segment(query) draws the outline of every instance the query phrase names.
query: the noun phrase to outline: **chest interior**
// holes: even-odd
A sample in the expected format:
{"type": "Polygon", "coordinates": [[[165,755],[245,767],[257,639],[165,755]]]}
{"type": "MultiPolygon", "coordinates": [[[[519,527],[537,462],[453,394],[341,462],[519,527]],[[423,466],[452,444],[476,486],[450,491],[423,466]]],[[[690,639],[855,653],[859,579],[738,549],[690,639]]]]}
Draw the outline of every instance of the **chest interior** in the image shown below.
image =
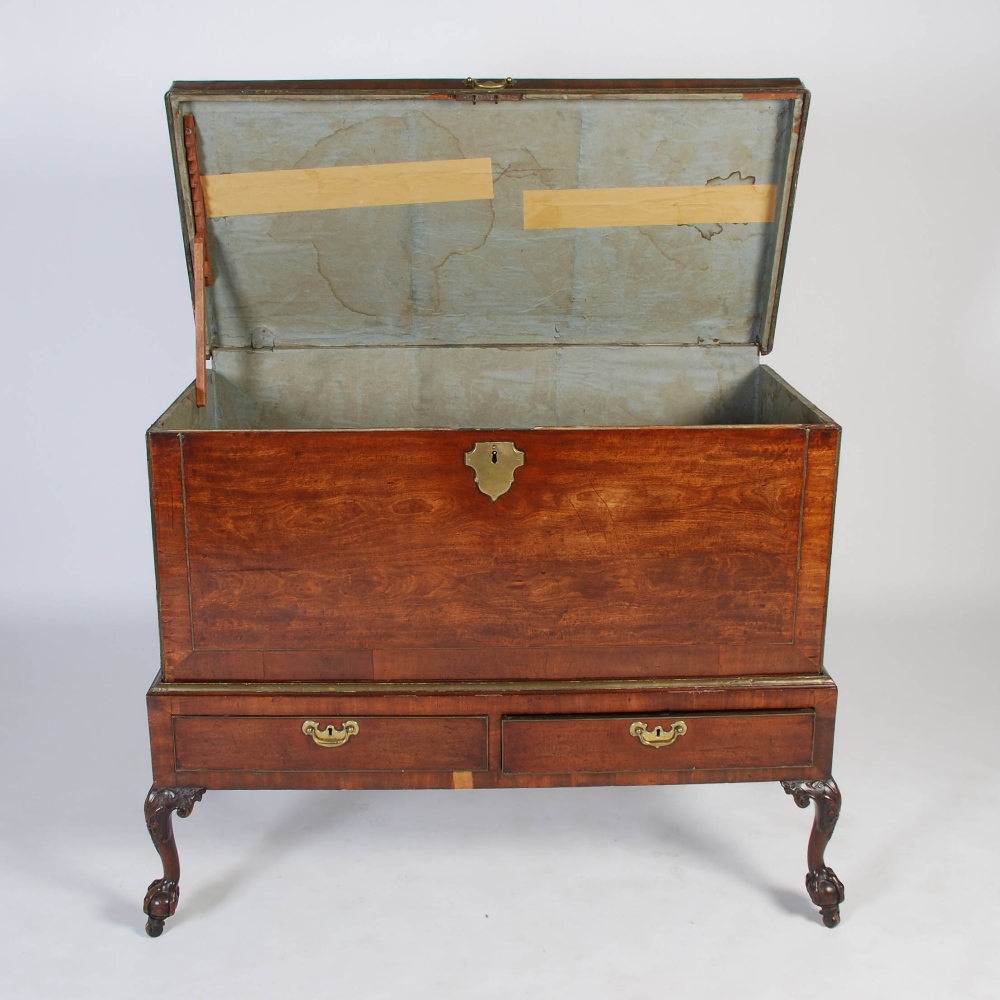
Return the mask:
{"type": "Polygon", "coordinates": [[[596,83],[560,86],[538,81],[487,94],[464,85],[327,85],[311,90],[181,84],[167,95],[188,255],[200,235],[206,247],[211,283],[205,290],[205,406],[186,392],[158,423],[163,429],[520,428],[829,422],[758,361],[771,344],[807,94],[794,80],[777,89],[596,83]]]}

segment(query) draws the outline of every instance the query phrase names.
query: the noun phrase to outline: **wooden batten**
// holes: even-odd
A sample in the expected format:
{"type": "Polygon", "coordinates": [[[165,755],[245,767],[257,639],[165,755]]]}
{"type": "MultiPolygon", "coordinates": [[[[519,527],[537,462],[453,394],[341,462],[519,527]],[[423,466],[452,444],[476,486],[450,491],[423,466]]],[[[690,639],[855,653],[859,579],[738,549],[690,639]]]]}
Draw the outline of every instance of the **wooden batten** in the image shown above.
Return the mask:
{"type": "Polygon", "coordinates": [[[777,186],[772,184],[730,186],[656,186],[641,188],[613,188],[524,191],[524,226],[526,230],[568,228],[590,228],[745,223],[770,223],[774,219],[777,186]]]}
{"type": "Polygon", "coordinates": [[[207,215],[211,218],[379,206],[395,206],[475,200],[493,200],[492,162],[489,157],[421,162],[394,163],[207,175],[201,178],[207,215]]]}
{"type": "Polygon", "coordinates": [[[196,405],[203,408],[206,404],[206,361],[207,353],[206,298],[205,287],[214,283],[208,247],[206,213],[200,166],[198,158],[196,121],[193,115],[187,114],[183,118],[185,146],[195,233],[192,243],[192,268],[196,353],[196,405]]]}

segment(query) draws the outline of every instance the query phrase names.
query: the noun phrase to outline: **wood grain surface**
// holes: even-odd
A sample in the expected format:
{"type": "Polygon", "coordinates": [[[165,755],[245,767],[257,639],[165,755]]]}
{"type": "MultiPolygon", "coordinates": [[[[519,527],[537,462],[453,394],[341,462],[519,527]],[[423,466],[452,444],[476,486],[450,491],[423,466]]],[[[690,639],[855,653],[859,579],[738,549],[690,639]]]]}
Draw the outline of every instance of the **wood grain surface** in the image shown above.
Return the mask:
{"type": "MultiPolygon", "coordinates": [[[[415,770],[426,771],[485,770],[488,765],[487,719],[481,716],[459,717],[384,717],[350,716],[359,725],[359,732],[338,748],[321,746],[301,731],[305,717],[211,717],[183,716],[174,719],[174,746],[178,770],[323,771],[415,770]]],[[[322,730],[331,724],[342,731],[344,719],[325,716],[314,719],[322,730]]]]}
{"type": "MultiPolygon", "coordinates": [[[[189,433],[184,436],[185,486],[195,645],[198,649],[271,649],[276,635],[284,649],[648,644],[652,643],[791,642],[806,433],[801,428],[677,428],[508,432],[527,457],[510,492],[494,503],[478,491],[462,458],[478,439],[475,432],[257,432],[189,433]]],[[[484,438],[504,440],[504,432],[490,432],[484,438]]]]}
{"type": "Polygon", "coordinates": [[[181,436],[174,434],[151,434],[146,437],[153,529],[153,542],[158,601],[162,665],[167,677],[192,651],[192,641],[181,447],[181,436]]]}
{"type": "Polygon", "coordinates": [[[373,651],[375,678],[379,680],[473,680],[531,678],[563,679],[732,676],[743,674],[790,674],[818,672],[819,667],[806,659],[791,643],[755,646],[683,645],[524,648],[512,647],[469,649],[377,649],[373,651]]]}
{"type": "Polygon", "coordinates": [[[800,564],[796,606],[795,642],[802,654],[819,666],[822,662],[833,531],[834,509],[839,455],[840,431],[839,427],[809,428],[808,454],[803,506],[800,564]]]}
{"type": "MultiPolygon", "coordinates": [[[[255,754],[273,751],[247,749],[239,742],[225,741],[217,734],[225,732],[228,739],[246,723],[229,723],[228,719],[286,720],[278,742],[296,744],[294,726],[309,718],[325,725],[347,719],[416,717],[471,717],[488,719],[488,771],[456,766],[455,772],[472,771],[473,787],[526,787],[568,785],[686,783],[696,781],[815,779],[829,776],[832,757],[837,690],[827,675],[777,678],[717,678],[700,681],[598,682],[513,682],[508,685],[465,683],[451,685],[384,683],[353,685],[348,682],[319,685],[281,683],[269,685],[229,684],[154,684],[147,698],[154,777],[159,786],[195,784],[211,788],[421,788],[468,787],[468,777],[416,767],[393,771],[257,768],[255,754]],[[634,721],[735,713],[760,717],[804,712],[815,721],[810,763],[790,763],[779,743],[769,764],[734,763],[725,767],[667,770],[659,763],[647,770],[504,774],[501,724],[509,716],[611,716],[634,721]],[[216,755],[191,757],[193,743],[188,742],[175,757],[175,722],[182,718],[200,718],[200,751],[216,755]],[[230,756],[227,747],[240,746],[240,755],[230,756]]],[[[721,753],[719,746],[706,750],[706,760],[721,753]]],[[[181,736],[193,739],[195,734],[181,723],[181,736]]]]}
{"type": "Polygon", "coordinates": [[[813,714],[809,712],[714,715],[648,716],[553,718],[505,718],[502,723],[503,769],[506,773],[553,773],[605,771],[698,770],[765,767],[806,766],[812,764],[813,714]],[[629,733],[631,724],[641,720],[650,730],[659,725],[666,730],[681,717],[688,730],[668,746],[648,747],[629,733]]]}
{"type": "Polygon", "coordinates": [[[818,673],[822,666],[806,658],[792,642],[754,645],[678,645],[571,647],[394,648],[299,650],[196,650],[169,669],[166,680],[271,682],[288,681],[467,681],[531,679],[571,679],[678,677],[713,677],[818,673]]]}

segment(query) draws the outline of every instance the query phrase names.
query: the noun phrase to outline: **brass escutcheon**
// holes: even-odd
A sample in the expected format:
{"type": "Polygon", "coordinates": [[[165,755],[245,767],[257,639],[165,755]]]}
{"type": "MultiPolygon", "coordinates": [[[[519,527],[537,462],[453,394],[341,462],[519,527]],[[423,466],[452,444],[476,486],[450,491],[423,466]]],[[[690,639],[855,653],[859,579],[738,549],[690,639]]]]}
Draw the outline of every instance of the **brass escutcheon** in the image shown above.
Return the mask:
{"type": "Polygon", "coordinates": [[[658,748],[671,745],[678,738],[687,732],[687,724],[682,720],[678,720],[665,731],[662,726],[656,726],[652,731],[648,730],[646,724],[640,721],[634,722],[629,729],[629,734],[638,739],[643,745],[658,748]]]}
{"type": "Polygon", "coordinates": [[[495,501],[510,489],[514,480],[514,471],[525,464],[525,454],[515,448],[514,442],[477,442],[471,451],[465,453],[465,464],[475,470],[475,481],[481,491],[495,501]]]}
{"type": "Polygon", "coordinates": [[[312,720],[306,720],[302,725],[302,731],[305,735],[310,736],[316,744],[326,747],[337,747],[346,743],[352,736],[357,734],[360,728],[358,722],[353,720],[344,721],[342,731],[337,731],[332,723],[324,729],[320,729],[318,723],[312,720]]]}

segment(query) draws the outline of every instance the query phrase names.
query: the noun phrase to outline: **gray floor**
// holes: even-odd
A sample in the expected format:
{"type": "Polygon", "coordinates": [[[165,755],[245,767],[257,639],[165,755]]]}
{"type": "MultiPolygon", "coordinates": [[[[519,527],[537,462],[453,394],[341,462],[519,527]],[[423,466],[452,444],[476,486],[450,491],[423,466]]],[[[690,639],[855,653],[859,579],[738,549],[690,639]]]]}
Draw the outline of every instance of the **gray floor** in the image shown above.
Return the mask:
{"type": "Polygon", "coordinates": [[[801,886],[810,814],[798,811],[777,785],[493,792],[210,792],[189,819],[176,822],[184,870],[181,907],[157,942],[144,935],[140,899],[158,864],[142,824],[141,803],[150,778],[142,697],[156,660],[155,623],[149,618],[75,621],[70,617],[5,622],[0,638],[7,689],[0,736],[4,766],[0,993],[7,997],[282,997],[305,992],[364,998],[571,996],[576,1000],[639,993],[716,997],[998,997],[997,874],[993,850],[1000,790],[993,733],[998,683],[992,609],[840,607],[834,601],[826,662],[842,688],[835,772],[845,795],[844,814],[827,856],[848,887],[843,923],[835,932],[823,929],[801,886]]]}

